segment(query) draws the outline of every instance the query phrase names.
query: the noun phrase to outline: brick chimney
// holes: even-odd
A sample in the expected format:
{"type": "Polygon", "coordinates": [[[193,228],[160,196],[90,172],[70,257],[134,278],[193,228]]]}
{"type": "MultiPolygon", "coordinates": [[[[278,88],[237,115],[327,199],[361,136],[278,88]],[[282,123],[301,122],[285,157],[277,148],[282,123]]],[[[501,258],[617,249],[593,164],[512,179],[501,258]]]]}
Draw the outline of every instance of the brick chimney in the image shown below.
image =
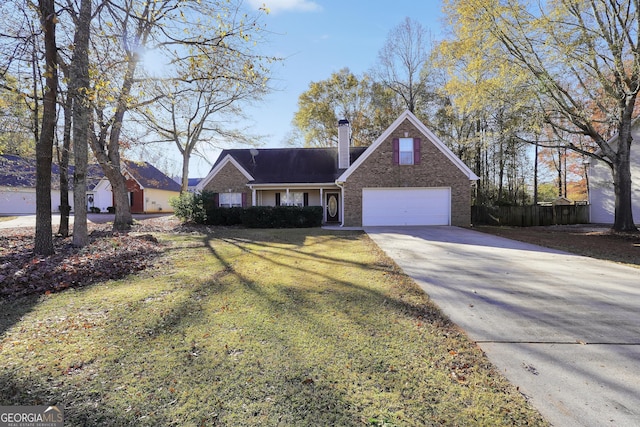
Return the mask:
{"type": "Polygon", "coordinates": [[[350,165],[350,157],[349,153],[350,141],[350,126],[349,121],[345,119],[341,119],[338,123],[338,169],[347,169],[350,165]]]}

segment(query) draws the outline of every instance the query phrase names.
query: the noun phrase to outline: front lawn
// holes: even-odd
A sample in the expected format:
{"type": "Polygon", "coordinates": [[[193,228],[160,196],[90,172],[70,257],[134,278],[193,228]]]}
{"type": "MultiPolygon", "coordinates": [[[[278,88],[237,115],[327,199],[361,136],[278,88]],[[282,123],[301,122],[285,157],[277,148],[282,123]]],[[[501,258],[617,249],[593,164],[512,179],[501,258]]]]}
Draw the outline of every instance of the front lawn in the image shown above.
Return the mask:
{"type": "Polygon", "coordinates": [[[122,280],[103,282],[51,294],[0,300],[0,405],[63,404],[67,426],[84,425],[225,425],[340,426],[359,425],[547,425],[521,394],[493,369],[480,350],[441,315],[426,295],[387,258],[364,233],[354,232],[331,232],[318,229],[274,230],[214,229],[213,234],[155,234],[168,247],[151,268],[122,280]]]}

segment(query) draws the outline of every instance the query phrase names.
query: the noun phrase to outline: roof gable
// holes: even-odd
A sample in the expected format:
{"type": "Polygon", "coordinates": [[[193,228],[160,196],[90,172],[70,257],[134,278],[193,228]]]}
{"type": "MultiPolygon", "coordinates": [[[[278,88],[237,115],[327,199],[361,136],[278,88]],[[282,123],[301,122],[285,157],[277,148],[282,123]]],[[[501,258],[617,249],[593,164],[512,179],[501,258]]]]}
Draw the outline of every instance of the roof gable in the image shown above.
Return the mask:
{"type": "Polygon", "coordinates": [[[223,168],[229,164],[231,164],[235,167],[251,182],[254,178],[247,171],[238,161],[235,157],[228,152],[234,150],[223,150],[214,164],[211,170],[205,178],[201,179],[195,187],[195,191],[202,191],[211,181],[223,168]]]}
{"type": "Polygon", "coordinates": [[[376,140],[344,173],[336,179],[341,182],[346,181],[351,174],[397,129],[406,119],[412,123],[427,139],[431,143],[447,157],[455,167],[456,167],[471,180],[477,180],[480,178],[468,167],[434,134],[412,113],[408,110],[404,111],[376,140]]]}
{"type": "Polygon", "coordinates": [[[170,191],[181,191],[181,186],[172,179],[150,164],[146,162],[136,162],[127,160],[123,160],[122,162],[124,166],[123,171],[129,174],[131,178],[135,180],[143,189],[154,189],[170,191]]]}

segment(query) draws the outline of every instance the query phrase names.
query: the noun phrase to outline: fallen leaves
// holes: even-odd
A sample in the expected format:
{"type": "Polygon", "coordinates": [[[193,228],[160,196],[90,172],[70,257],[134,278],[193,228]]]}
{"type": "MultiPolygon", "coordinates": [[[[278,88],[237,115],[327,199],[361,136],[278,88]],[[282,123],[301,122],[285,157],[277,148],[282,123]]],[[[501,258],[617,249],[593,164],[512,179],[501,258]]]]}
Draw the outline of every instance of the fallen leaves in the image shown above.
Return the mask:
{"type": "Polygon", "coordinates": [[[54,238],[55,254],[47,257],[35,256],[33,252],[33,234],[26,229],[4,231],[0,237],[0,297],[10,298],[32,294],[49,294],[69,288],[85,286],[98,282],[119,278],[148,268],[152,263],[154,258],[162,249],[157,240],[148,234],[140,236],[126,233],[122,234],[103,230],[94,230],[89,237],[89,244],[82,248],[72,247],[71,238],[54,238]]]}

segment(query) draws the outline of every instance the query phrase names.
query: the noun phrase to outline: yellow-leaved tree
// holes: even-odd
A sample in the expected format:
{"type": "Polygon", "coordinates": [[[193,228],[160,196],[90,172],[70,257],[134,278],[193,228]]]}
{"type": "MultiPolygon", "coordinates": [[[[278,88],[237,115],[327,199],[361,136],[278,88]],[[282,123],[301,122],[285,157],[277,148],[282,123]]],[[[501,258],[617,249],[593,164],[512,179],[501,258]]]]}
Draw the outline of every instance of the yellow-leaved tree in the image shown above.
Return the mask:
{"type": "MultiPolygon", "coordinates": [[[[509,74],[524,78],[535,93],[536,109],[545,122],[556,129],[558,134],[566,133],[585,136],[591,139],[597,149],[590,150],[576,144],[570,139],[565,143],[568,148],[603,161],[611,167],[616,199],[613,229],[617,231],[636,231],[632,213],[631,194],[630,148],[633,140],[631,130],[633,115],[640,86],[640,54],[639,50],[640,12],[637,0],[551,0],[542,3],[517,0],[445,0],[445,9],[458,33],[458,41],[474,46],[468,49],[470,64],[489,50],[491,59],[503,57],[509,68],[513,67],[509,74]],[[608,142],[612,131],[619,136],[613,145],[608,142]],[[462,26],[470,24],[471,28],[467,32],[462,26]]],[[[518,92],[510,96],[515,100],[520,96],[518,92]]]]}

